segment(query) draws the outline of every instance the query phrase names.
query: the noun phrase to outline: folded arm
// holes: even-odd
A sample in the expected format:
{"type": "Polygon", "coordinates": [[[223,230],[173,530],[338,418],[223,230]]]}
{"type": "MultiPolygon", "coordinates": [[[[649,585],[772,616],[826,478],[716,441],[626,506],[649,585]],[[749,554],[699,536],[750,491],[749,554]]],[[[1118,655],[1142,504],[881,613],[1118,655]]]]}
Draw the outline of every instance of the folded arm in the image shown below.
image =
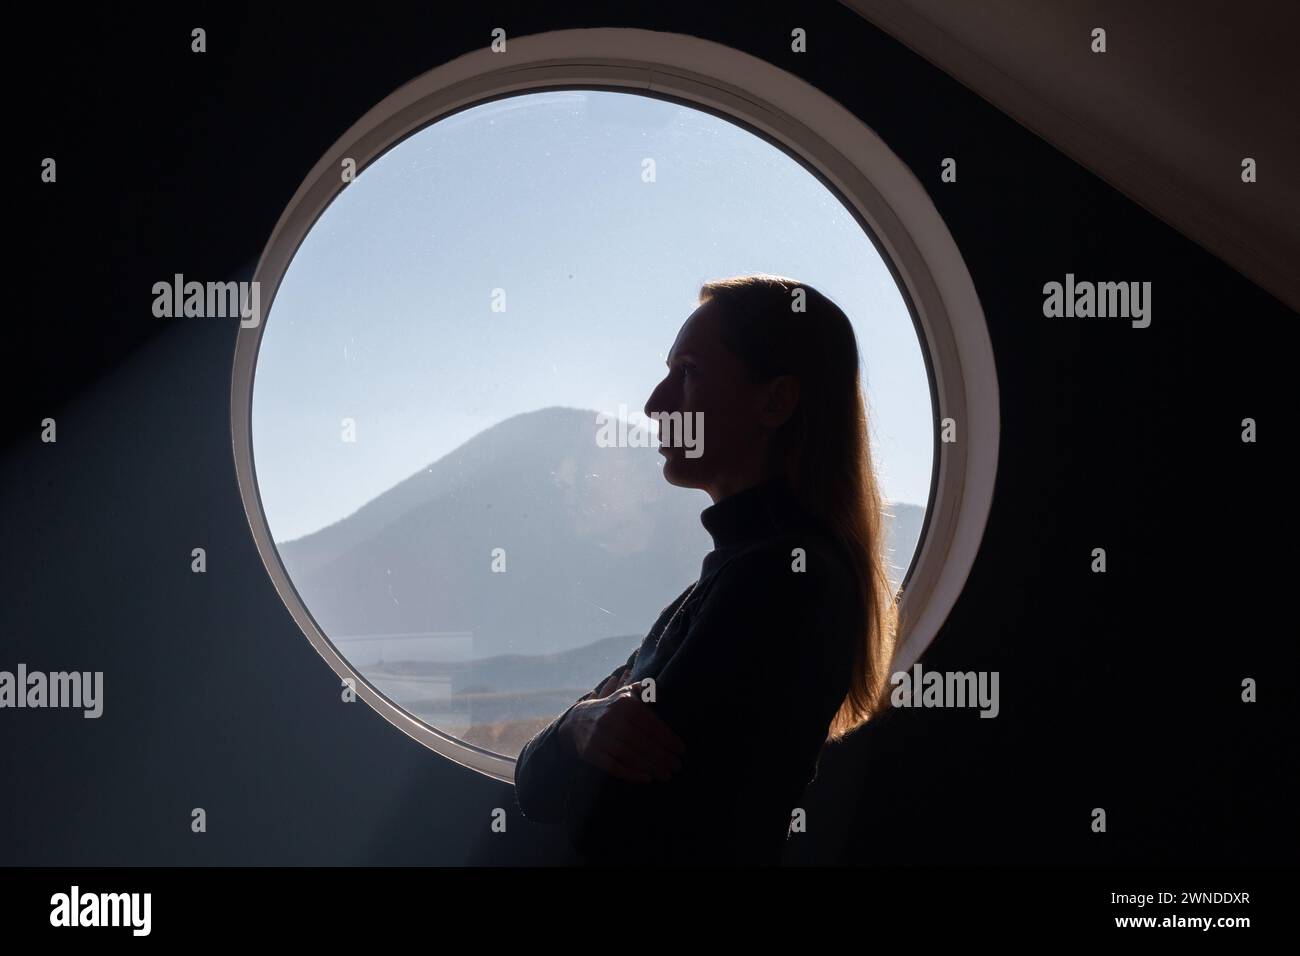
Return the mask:
{"type": "Polygon", "coordinates": [[[619,686],[634,664],[638,651],[633,651],[626,662],[607,675],[596,688],[581,697],[524,745],[516,761],[515,781],[517,802],[522,813],[527,819],[556,823],[563,819],[570,785],[579,759],[570,742],[561,731],[563,721],[577,704],[609,692],[613,686],[619,686]]]}

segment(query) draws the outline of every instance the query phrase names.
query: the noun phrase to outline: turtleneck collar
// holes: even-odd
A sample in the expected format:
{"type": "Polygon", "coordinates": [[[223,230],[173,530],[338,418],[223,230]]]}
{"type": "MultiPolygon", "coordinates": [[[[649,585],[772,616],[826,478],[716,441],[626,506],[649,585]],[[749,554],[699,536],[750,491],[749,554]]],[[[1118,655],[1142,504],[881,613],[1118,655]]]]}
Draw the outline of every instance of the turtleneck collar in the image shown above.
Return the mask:
{"type": "MultiPolygon", "coordinates": [[[[778,476],[731,495],[704,509],[700,516],[701,522],[712,538],[715,550],[710,557],[718,552],[774,536],[788,530],[806,526],[809,520],[798,504],[787,482],[778,476]]],[[[705,572],[709,570],[709,561],[706,557],[705,572]]]]}

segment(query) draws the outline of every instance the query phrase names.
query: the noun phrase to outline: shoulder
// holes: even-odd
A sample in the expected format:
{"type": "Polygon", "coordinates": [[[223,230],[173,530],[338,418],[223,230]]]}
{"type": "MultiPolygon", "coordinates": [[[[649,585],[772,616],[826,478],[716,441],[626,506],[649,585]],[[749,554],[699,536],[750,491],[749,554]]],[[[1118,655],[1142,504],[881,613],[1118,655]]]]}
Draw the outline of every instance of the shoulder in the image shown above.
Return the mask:
{"type": "Polygon", "coordinates": [[[745,550],[725,567],[734,573],[760,573],[778,570],[804,575],[803,580],[842,580],[852,576],[847,550],[829,533],[818,529],[798,530],[785,531],[745,550]]]}
{"type": "Polygon", "coordinates": [[[758,605],[775,603],[793,598],[833,602],[840,597],[852,597],[854,590],[854,575],[846,550],[827,533],[811,530],[785,532],[749,547],[728,560],[719,570],[707,597],[724,599],[739,594],[758,605]]]}
{"type": "Polygon", "coordinates": [[[738,662],[729,673],[776,681],[782,688],[802,687],[834,697],[852,663],[860,633],[860,589],[842,548],[828,536],[805,533],[784,533],[743,550],[721,567],[688,626],[712,652],[738,662]]]}

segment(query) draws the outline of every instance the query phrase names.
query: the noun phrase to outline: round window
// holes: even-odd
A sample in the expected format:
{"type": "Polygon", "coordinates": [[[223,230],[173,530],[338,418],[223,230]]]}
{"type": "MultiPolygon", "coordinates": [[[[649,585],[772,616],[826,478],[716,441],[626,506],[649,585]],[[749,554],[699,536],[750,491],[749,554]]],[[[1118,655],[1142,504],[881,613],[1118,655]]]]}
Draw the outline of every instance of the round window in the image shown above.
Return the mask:
{"type": "Polygon", "coordinates": [[[880,231],[823,169],[756,122],[678,92],[552,76],[548,82],[486,95],[440,85],[442,109],[407,94],[360,123],[299,191],[258,267],[266,320],[240,333],[233,397],[236,459],[251,525],[268,568],[299,623],[340,675],[353,677],[362,696],[407,732],[465,764],[506,779],[522,743],[629,656],[664,605],[696,578],[711,541],[698,521],[708,495],[667,485],[641,409],[664,370],[664,357],[706,280],[753,272],[793,275],[834,299],[855,324],[875,458],[884,493],[894,576],[910,600],[923,535],[931,537],[946,445],[937,439],[945,384],[905,270],[880,231]]]}

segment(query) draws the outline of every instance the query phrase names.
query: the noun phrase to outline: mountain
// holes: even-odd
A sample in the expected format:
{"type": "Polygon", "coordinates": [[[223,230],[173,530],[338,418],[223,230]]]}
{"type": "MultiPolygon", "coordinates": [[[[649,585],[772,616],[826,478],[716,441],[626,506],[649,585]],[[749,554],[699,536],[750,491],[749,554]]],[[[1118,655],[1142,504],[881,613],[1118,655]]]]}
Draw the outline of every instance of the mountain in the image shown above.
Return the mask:
{"type": "Polygon", "coordinates": [[[712,545],[697,516],[710,501],[704,492],[673,487],[662,479],[661,457],[654,447],[607,448],[596,445],[597,412],[553,407],[512,417],[488,429],[339,522],[306,537],[277,545],[286,569],[307,606],[331,639],[380,634],[472,634],[471,656],[479,658],[506,653],[548,653],[586,645],[615,633],[644,633],[660,611],[698,576],[702,558],[712,545]],[[494,548],[504,550],[504,572],[493,571],[494,548]]]}

